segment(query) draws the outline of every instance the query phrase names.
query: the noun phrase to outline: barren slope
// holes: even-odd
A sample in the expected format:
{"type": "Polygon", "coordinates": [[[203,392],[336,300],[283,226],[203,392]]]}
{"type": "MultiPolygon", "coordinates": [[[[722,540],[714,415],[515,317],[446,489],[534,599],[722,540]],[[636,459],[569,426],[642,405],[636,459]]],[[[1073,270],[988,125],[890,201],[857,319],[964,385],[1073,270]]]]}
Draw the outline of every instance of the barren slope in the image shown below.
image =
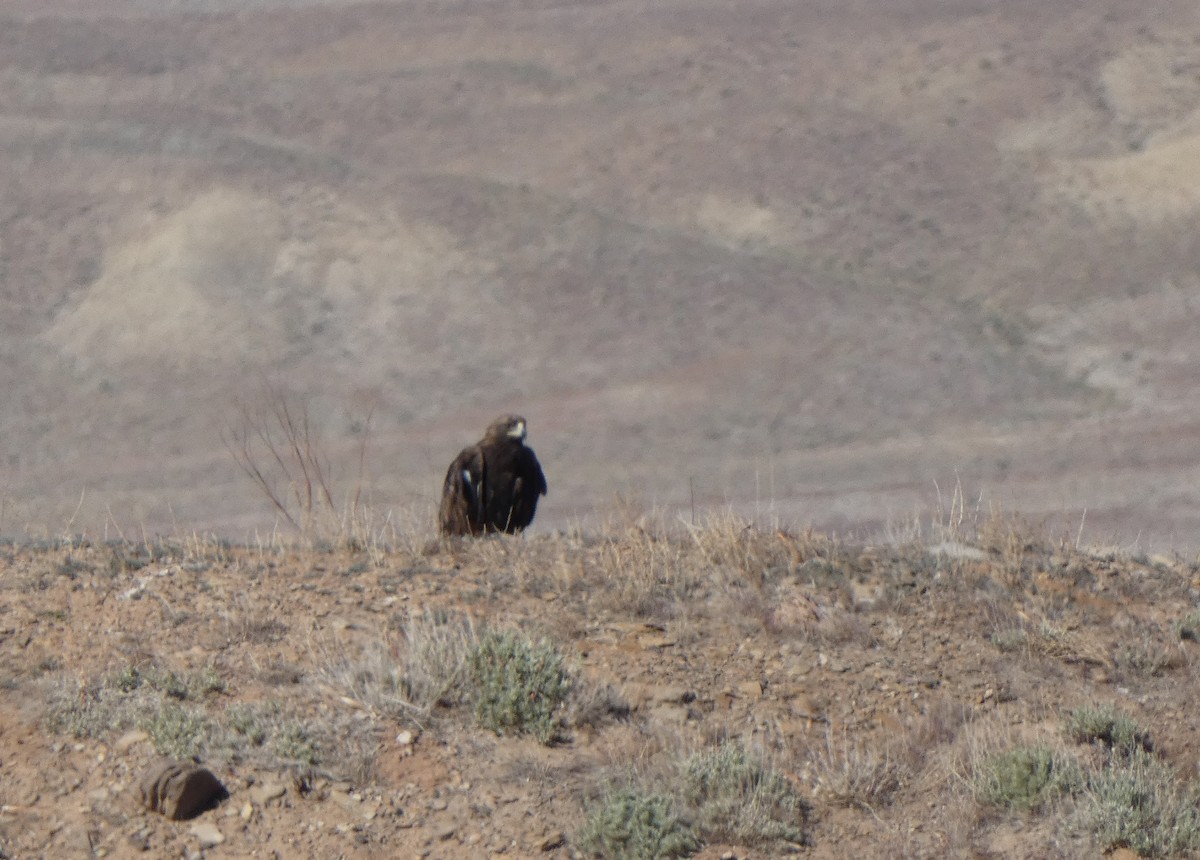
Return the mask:
{"type": "Polygon", "coordinates": [[[6,306],[0,350],[2,531],[213,529],[241,537],[272,519],[219,441],[241,401],[260,399],[264,380],[307,400],[335,459],[348,461],[370,410],[372,493],[379,506],[429,506],[445,461],[498,411],[525,411],[552,483],[541,526],[558,527],[620,493],[666,504],[773,503],[802,521],[867,528],[908,512],[958,475],[970,493],[1090,524],[1101,537],[1191,547],[1200,517],[1195,449],[1197,243],[1189,169],[1195,154],[1198,14],[1192,4],[1080,3],[803,3],[277,3],[172,7],[114,0],[103,4],[11,4],[0,22],[0,291],[6,306]]]}

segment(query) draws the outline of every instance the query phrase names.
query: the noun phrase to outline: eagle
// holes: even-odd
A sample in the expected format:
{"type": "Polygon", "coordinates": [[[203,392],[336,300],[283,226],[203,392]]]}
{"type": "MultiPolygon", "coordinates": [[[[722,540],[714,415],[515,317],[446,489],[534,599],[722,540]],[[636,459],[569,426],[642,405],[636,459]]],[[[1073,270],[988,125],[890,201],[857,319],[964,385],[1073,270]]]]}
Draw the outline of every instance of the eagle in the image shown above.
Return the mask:
{"type": "Polygon", "coordinates": [[[445,478],[439,516],[441,534],[446,535],[476,535],[495,532],[518,533],[533,521],[539,497],[547,493],[547,484],[539,462],[532,450],[524,444],[527,432],[526,419],[517,415],[504,415],[492,422],[481,440],[461,451],[450,465],[445,478]]]}

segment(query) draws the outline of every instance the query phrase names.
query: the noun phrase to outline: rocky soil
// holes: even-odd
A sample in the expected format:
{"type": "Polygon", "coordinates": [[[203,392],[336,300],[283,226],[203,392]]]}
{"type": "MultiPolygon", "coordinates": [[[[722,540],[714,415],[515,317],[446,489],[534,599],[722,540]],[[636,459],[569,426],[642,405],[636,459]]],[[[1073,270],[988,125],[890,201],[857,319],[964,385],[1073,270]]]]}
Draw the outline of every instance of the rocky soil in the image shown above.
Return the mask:
{"type": "Polygon", "coordinates": [[[825,535],[755,525],[729,516],[694,526],[631,518],[591,532],[446,543],[419,536],[354,545],[232,547],[212,541],[10,543],[0,553],[0,857],[136,857],[580,857],[580,833],[607,791],[622,785],[668,787],[687,755],[734,742],[769,764],[803,799],[804,843],[707,837],[698,857],[1091,857],[1103,848],[1067,806],[1038,814],[1000,810],[979,800],[975,775],[987,754],[1032,740],[1063,746],[1064,715],[1076,707],[1112,704],[1150,731],[1155,753],[1191,779],[1200,753],[1200,726],[1193,720],[1198,647],[1188,619],[1196,610],[1200,568],[1173,556],[1131,557],[1051,539],[1011,518],[886,546],[853,545],[825,535]],[[482,728],[458,694],[461,676],[435,702],[422,704],[413,677],[395,684],[436,630],[515,630],[560,650],[575,682],[553,743],[482,728]],[[174,821],[146,808],[138,788],[162,754],[193,755],[225,785],[229,797],[192,820],[174,821]]]}

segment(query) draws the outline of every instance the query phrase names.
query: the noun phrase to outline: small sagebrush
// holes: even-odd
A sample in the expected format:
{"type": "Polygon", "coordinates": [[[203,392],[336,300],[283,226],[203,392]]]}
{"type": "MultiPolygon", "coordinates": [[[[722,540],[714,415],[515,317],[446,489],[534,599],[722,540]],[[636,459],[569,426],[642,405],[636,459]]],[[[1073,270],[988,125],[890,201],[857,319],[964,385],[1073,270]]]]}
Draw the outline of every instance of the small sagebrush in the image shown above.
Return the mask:
{"type": "Polygon", "coordinates": [[[1118,755],[1128,755],[1137,750],[1149,752],[1153,749],[1150,736],[1134,719],[1119,711],[1110,704],[1099,706],[1084,706],[1071,711],[1067,716],[1064,726],[1065,735],[1078,744],[1099,743],[1118,755]]]}
{"type": "Polygon", "coordinates": [[[591,811],[584,826],[575,839],[576,846],[590,856],[612,860],[659,860],[689,856],[699,849],[701,843],[693,827],[676,813],[674,800],[668,794],[643,792],[633,788],[624,788],[608,793],[591,811]]]}
{"type": "Polygon", "coordinates": [[[710,841],[725,841],[756,845],[778,842],[805,843],[808,808],[791,783],[779,773],[749,754],[739,745],[728,743],[713,750],[703,751],[690,756],[682,765],[682,799],[694,813],[697,831],[710,841]]]}
{"type": "Polygon", "coordinates": [[[1045,746],[1015,748],[991,757],[983,762],[976,776],[976,785],[979,798],[985,803],[1010,809],[1037,810],[1064,796],[1080,791],[1083,781],[1082,773],[1076,762],[1045,746]]]}
{"type": "Polygon", "coordinates": [[[1102,770],[1091,779],[1080,806],[1079,815],[1084,825],[1093,835],[1099,849],[1106,852],[1117,847],[1128,847],[1141,856],[1149,858],[1187,856],[1200,849],[1200,792],[1194,784],[1183,786],[1168,764],[1138,748],[1124,761],[1102,770]]]}
{"type": "Polygon", "coordinates": [[[560,653],[547,642],[536,643],[516,633],[505,631],[489,631],[483,635],[467,657],[476,718],[480,725],[502,735],[510,733],[531,734],[544,743],[550,743],[559,735],[562,725],[560,711],[572,689],[572,680],[560,653]]]}
{"type": "Polygon", "coordinates": [[[157,711],[144,719],[140,725],[149,734],[157,752],[162,755],[181,760],[196,759],[209,744],[215,733],[215,727],[199,709],[188,707],[166,699],[160,705],[157,711]]]}

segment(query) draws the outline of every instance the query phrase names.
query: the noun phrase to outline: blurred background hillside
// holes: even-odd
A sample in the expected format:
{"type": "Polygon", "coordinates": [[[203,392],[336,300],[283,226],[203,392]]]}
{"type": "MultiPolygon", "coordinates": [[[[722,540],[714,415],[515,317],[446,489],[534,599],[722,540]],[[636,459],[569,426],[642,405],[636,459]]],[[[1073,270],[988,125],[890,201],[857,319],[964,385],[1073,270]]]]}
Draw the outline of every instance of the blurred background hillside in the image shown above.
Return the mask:
{"type": "Polygon", "coordinates": [[[552,487],[534,529],[557,529],[626,499],[648,506],[726,505],[827,528],[872,532],[961,487],[967,498],[1057,520],[1086,540],[1188,550],[1200,546],[1200,7],[1195,2],[907,0],[704,2],[282,2],[15,0],[0,11],[0,533],[213,531],[238,539],[273,526],[274,513],[234,463],[221,437],[270,386],[307,405],[340,487],[351,481],[364,435],[372,505],[432,512],[446,463],[499,412],[523,412],[552,487]]]}

